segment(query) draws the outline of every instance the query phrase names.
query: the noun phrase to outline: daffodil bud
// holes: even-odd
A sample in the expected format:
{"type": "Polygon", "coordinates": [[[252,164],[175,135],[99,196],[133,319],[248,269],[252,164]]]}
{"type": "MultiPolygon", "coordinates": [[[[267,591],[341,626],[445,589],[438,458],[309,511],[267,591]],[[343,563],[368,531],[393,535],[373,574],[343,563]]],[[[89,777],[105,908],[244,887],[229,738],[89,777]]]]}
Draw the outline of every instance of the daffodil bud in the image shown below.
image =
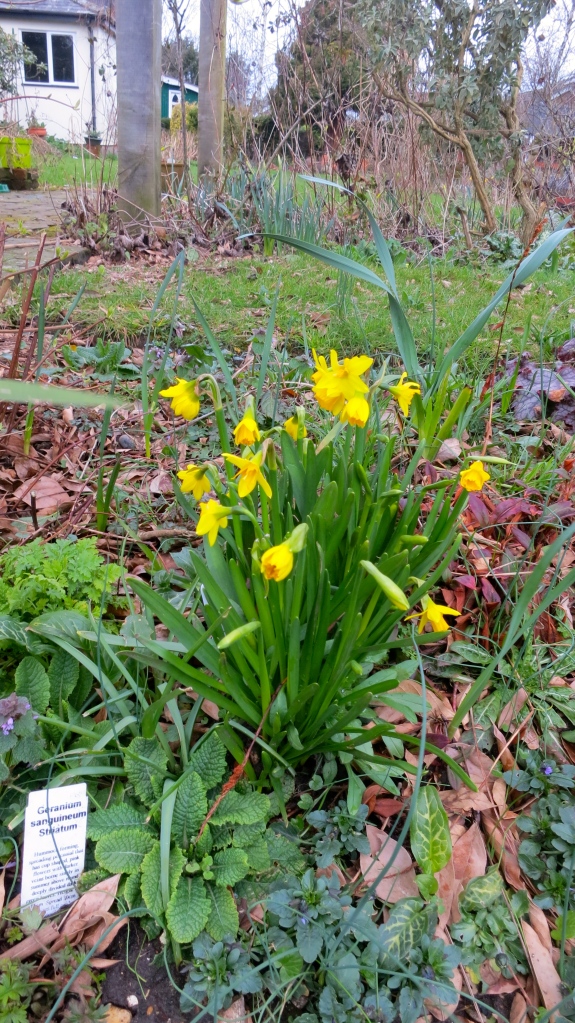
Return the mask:
{"type": "Polygon", "coordinates": [[[362,560],[360,563],[361,567],[372,576],[392,605],[399,610],[409,610],[409,602],[405,594],[395,582],[387,576],[382,573],[371,562],[362,560]]]}

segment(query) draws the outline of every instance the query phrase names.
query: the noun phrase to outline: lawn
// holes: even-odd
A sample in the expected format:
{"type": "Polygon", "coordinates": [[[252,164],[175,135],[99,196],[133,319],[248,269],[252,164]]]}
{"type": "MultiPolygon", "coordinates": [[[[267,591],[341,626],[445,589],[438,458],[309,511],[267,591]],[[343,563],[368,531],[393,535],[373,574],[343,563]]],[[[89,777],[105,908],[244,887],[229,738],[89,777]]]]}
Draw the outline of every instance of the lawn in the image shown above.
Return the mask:
{"type": "MultiPolygon", "coordinates": [[[[385,296],[367,284],[357,282],[343,297],[336,273],[301,255],[285,252],[271,259],[255,255],[229,260],[215,256],[190,262],[186,269],[179,309],[181,343],[203,343],[193,306],[196,301],[223,345],[241,352],[253,336],[265,326],[276,287],[280,287],[277,317],[279,332],[298,350],[305,340],[323,352],[332,347],[348,355],[363,349],[382,358],[396,353],[385,296]]],[[[450,258],[432,261],[421,260],[396,269],[401,300],[421,353],[442,349],[451,344],[486,305],[508,273],[497,264],[464,265],[450,258]]],[[[61,274],[53,284],[54,314],[67,305],[82,284],[86,289],[73,317],[85,327],[97,321],[100,334],[129,341],[140,336],[147,326],[149,313],[166,267],[145,268],[138,262],[121,267],[81,268],[61,274]]],[[[549,360],[555,347],[573,334],[571,324],[575,314],[575,276],[569,265],[564,269],[541,269],[522,290],[514,291],[503,332],[503,352],[518,352],[527,330],[527,348],[549,360]]],[[[500,306],[479,338],[468,361],[469,369],[478,374],[487,372],[499,337],[500,306]]],[[[158,340],[165,336],[167,321],[160,317],[154,331],[158,340]]]]}
{"type": "Polygon", "coordinates": [[[106,185],[115,186],[117,182],[117,157],[113,154],[100,159],[93,156],[84,148],[79,146],[70,147],[70,151],[63,152],[56,150],[48,155],[38,159],[38,166],[40,187],[51,188],[69,188],[86,185],[91,188],[106,185]]]}

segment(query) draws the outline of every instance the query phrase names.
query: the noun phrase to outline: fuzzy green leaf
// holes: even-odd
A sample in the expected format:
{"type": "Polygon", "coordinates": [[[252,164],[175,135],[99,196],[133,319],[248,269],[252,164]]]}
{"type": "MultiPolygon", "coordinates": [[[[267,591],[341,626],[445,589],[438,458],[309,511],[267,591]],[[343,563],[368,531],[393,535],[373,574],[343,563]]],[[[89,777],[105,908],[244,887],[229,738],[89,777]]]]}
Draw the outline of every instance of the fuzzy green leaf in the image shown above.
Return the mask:
{"type": "Polygon", "coordinates": [[[60,709],[63,702],[67,700],[77,686],[79,678],[79,661],[64,649],[58,648],[52,658],[48,672],[50,684],[50,704],[57,713],[60,709]]]}
{"type": "Polygon", "coordinates": [[[108,833],[122,828],[142,826],[146,817],[144,812],[126,803],[117,803],[105,809],[100,809],[89,814],[87,825],[87,837],[96,841],[108,833]]]}
{"type": "Polygon", "coordinates": [[[419,791],[414,814],[412,818],[410,830],[411,850],[420,868],[425,874],[432,875],[443,868],[450,860],[452,849],[448,818],[436,788],[432,786],[422,786],[419,791]]]}
{"type": "Polygon", "coordinates": [[[249,871],[248,859],[244,850],[236,848],[230,848],[218,851],[214,857],[213,871],[215,883],[220,886],[230,886],[235,884],[246,876],[249,871]]]}
{"type": "Polygon", "coordinates": [[[35,657],[27,656],[20,661],[15,673],[15,690],[18,695],[27,697],[34,711],[39,714],[44,714],[48,706],[50,697],[50,684],[48,676],[41,663],[35,657]]]}
{"type": "Polygon", "coordinates": [[[251,844],[245,848],[250,870],[260,872],[269,870],[271,866],[271,861],[267,842],[265,836],[262,835],[251,844]]]}
{"type": "Polygon", "coordinates": [[[179,881],[166,910],[166,920],[172,936],[180,944],[190,943],[199,935],[206,925],[212,909],[212,904],[207,895],[204,883],[201,878],[184,876],[179,881]]]}
{"type": "Polygon", "coordinates": [[[205,927],[209,935],[216,941],[221,941],[230,936],[235,939],[239,926],[239,920],[236,905],[232,894],[228,889],[214,886],[209,884],[207,888],[211,909],[205,927]]]}
{"type": "Polygon", "coordinates": [[[195,839],[208,811],[205,783],[195,771],[186,776],[177,790],[174,806],[172,821],[172,838],[182,849],[187,849],[191,841],[195,839]]]}
{"type": "Polygon", "coordinates": [[[378,944],[381,951],[390,957],[393,962],[401,962],[405,960],[412,948],[419,944],[424,934],[428,933],[430,927],[431,915],[429,908],[425,908],[418,899],[403,899],[393,907],[386,923],[380,928],[378,944]]]}
{"type": "Polygon", "coordinates": [[[12,764],[25,763],[32,765],[38,764],[45,759],[46,749],[44,741],[29,736],[25,736],[19,740],[12,750],[12,764]]]}
{"type": "Polygon", "coordinates": [[[123,896],[130,909],[142,905],[141,878],[141,872],[138,871],[126,876],[123,888],[123,896]]]}
{"type": "Polygon", "coordinates": [[[216,733],[212,732],[207,738],[196,750],[192,750],[189,759],[189,767],[199,775],[208,790],[220,784],[226,772],[226,749],[216,733]]]}
{"type": "MultiPolygon", "coordinates": [[[[153,915],[160,917],[163,913],[164,909],[161,892],[161,849],[159,840],[146,855],[142,863],[141,889],[144,903],[153,915]]],[[[186,858],[180,849],[173,847],[170,853],[170,896],[174,892],[183,870],[186,858]]]]}
{"type": "Polygon", "coordinates": [[[270,800],[266,795],[256,792],[241,793],[234,789],[225,796],[212,817],[213,823],[222,824],[227,823],[245,825],[254,824],[268,819],[270,812],[270,800]]]}
{"type": "Polygon", "coordinates": [[[79,665],[79,678],[76,686],[70,696],[69,701],[75,709],[80,710],[82,709],[91,692],[94,682],[94,678],[85,665],[79,665]]]}
{"type": "Polygon", "coordinates": [[[462,912],[472,912],[479,909],[483,909],[490,905],[500,897],[503,890],[503,884],[498,868],[494,867],[484,875],[470,880],[459,899],[459,907],[462,912]]]}
{"type": "Polygon", "coordinates": [[[154,844],[154,836],[150,832],[138,827],[127,827],[106,834],[98,841],[95,847],[95,856],[98,863],[113,873],[131,873],[140,870],[144,858],[154,844]]]}
{"type": "Polygon", "coordinates": [[[135,791],[145,805],[151,805],[157,797],[158,792],[161,785],[167,762],[166,754],[156,739],[145,739],[141,737],[135,737],[126,749],[124,762],[127,776],[135,791]]]}

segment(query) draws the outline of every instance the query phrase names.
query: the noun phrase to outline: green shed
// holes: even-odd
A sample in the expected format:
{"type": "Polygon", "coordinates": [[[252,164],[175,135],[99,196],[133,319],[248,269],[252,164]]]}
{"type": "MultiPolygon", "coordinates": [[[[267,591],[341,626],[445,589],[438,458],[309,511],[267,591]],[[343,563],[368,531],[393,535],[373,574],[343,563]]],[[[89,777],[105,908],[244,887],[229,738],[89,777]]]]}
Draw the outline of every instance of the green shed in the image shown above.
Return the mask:
{"type": "MultiPolygon", "coordinates": [[[[170,118],[173,106],[181,103],[181,93],[180,84],[178,79],[165,76],[162,76],[161,93],[161,118],[170,118]]],[[[198,87],[190,83],[185,83],[185,103],[198,103],[198,87]]]]}

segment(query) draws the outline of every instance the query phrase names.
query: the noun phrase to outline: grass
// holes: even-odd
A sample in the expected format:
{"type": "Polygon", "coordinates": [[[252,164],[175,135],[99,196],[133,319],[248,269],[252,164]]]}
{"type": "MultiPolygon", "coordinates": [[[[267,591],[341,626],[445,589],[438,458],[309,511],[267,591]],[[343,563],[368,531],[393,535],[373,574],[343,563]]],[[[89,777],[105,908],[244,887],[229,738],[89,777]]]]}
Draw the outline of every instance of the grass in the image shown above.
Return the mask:
{"type": "MultiPolygon", "coordinates": [[[[183,344],[204,344],[191,301],[196,300],[221,343],[236,352],[244,351],[251,338],[265,326],[275,288],[280,285],[276,328],[298,349],[303,345],[304,331],[309,345],[325,352],[330,346],[345,354],[365,349],[382,357],[396,353],[386,301],[370,287],[356,282],[345,314],[340,314],[337,274],[306,257],[285,252],[268,260],[256,255],[230,261],[213,256],[201,264],[192,262],[187,269],[179,309],[183,344]]],[[[422,353],[431,349],[435,303],[435,345],[443,350],[453,342],[488,301],[508,272],[496,264],[461,265],[450,259],[433,261],[433,288],[427,261],[398,268],[397,275],[402,301],[422,353]]],[[[86,290],[74,318],[85,327],[99,320],[100,333],[134,342],[146,329],[149,314],[164,267],[144,268],[140,262],[117,269],[101,267],[91,273],[81,268],[60,275],[53,284],[53,311],[64,309],[83,282],[86,290]]],[[[543,269],[533,276],[526,288],[514,294],[503,333],[503,353],[520,351],[526,324],[530,324],[528,348],[547,360],[552,358],[554,348],[573,334],[571,324],[575,317],[575,287],[570,269],[543,269]]],[[[486,329],[475,345],[467,368],[475,374],[488,372],[500,330],[486,329]]],[[[155,328],[158,340],[164,336],[168,325],[160,317],[155,328]]],[[[491,328],[499,322],[503,306],[490,319],[491,328]]]]}
{"type": "Polygon", "coordinates": [[[94,188],[101,183],[115,186],[117,178],[117,158],[114,154],[108,155],[102,160],[93,156],[81,147],[74,147],[75,152],[57,152],[39,160],[38,165],[40,186],[50,188],[65,188],[77,185],[87,185],[94,188]]]}

